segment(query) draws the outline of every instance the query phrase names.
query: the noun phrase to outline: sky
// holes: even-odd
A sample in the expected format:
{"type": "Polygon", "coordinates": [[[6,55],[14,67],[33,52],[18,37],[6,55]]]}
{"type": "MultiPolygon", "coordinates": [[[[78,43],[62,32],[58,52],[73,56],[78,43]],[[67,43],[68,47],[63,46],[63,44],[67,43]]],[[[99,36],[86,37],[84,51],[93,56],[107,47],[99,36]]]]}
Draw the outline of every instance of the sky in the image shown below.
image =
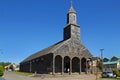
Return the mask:
{"type": "MultiPolygon", "coordinates": [[[[66,23],[66,16],[70,7],[70,1],[72,0],[0,0],[0,62],[10,62],[18,64],[27,57],[34,53],[39,51],[52,45],[62,40],[63,40],[63,28],[65,27],[66,23]]],[[[93,56],[100,56],[101,54],[100,49],[104,49],[103,53],[103,57],[107,57],[109,58],[113,56],[120,56],[120,0],[73,0],[73,6],[77,13],[77,22],[80,26],[80,38],[84,45],[86,46],[93,56]]]]}

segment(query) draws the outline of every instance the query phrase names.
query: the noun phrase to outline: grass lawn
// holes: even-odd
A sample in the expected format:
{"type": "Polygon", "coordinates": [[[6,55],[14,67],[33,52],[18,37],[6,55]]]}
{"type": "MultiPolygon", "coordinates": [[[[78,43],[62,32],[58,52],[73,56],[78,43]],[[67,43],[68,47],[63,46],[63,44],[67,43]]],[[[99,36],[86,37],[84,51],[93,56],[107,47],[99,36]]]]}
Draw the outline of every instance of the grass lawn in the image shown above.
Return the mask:
{"type": "Polygon", "coordinates": [[[15,72],[13,73],[25,76],[32,76],[33,74],[33,73],[21,72],[15,72]]]}
{"type": "Polygon", "coordinates": [[[120,78],[100,78],[102,79],[97,79],[100,80],[120,80],[120,78]]]}

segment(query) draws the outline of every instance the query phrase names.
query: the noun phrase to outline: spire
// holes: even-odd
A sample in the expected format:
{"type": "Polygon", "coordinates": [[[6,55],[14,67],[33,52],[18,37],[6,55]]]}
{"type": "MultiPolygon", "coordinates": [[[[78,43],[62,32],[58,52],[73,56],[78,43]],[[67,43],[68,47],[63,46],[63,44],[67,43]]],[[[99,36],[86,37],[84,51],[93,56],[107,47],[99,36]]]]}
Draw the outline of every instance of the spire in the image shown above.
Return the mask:
{"type": "Polygon", "coordinates": [[[73,7],[73,2],[71,0],[71,6],[68,12],[67,17],[67,24],[77,24],[76,19],[76,13],[73,7]]]}
{"type": "Polygon", "coordinates": [[[68,13],[76,13],[76,12],[73,7],[73,3],[72,0],[71,0],[70,4],[71,2],[71,6],[68,13]]]}

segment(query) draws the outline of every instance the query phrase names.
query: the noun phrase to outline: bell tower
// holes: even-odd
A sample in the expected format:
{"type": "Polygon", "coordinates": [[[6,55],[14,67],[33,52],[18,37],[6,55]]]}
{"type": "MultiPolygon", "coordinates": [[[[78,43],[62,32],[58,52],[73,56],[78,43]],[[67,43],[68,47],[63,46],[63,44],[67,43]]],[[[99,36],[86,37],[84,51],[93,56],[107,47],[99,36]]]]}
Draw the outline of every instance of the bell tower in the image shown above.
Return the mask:
{"type": "Polygon", "coordinates": [[[77,39],[80,40],[80,27],[77,25],[76,12],[73,7],[72,5],[72,1],[71,3],[71,6],[68,12],[67,17],[67,24],[64,29],[64,40],[71,38],[77,39]]]}

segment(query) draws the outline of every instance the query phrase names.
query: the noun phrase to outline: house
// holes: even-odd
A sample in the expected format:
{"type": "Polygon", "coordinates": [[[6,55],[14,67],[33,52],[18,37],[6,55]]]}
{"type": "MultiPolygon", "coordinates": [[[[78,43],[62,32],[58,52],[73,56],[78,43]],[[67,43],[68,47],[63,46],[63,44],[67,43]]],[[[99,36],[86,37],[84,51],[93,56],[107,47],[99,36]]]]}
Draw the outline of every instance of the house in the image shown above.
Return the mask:
{"type": "Polygon", "coordinates": [[[19,71],[19,66],[14,63],[13,63],[11,64],[10,64],[4,67],[5,71],[19,71]]]}
{"type": "Polygon", "coordinates": [[[98,70],[99,71],[100,71],[97,67],[99,61],[101,61],[100,57],[92,57],[91,61],[92,59],[91,64],[92,64],[91,67],[92,71],[95,72],[98,70]]]}
{"type": "Polygon", "coordinates": [[[104,57],[103,62],[104,68],[103,66],[104,71],[111,71],[115,69],[119,69],[120,71],[120,57],[113,56],[112,58],[105,58],[104,57]]]}

